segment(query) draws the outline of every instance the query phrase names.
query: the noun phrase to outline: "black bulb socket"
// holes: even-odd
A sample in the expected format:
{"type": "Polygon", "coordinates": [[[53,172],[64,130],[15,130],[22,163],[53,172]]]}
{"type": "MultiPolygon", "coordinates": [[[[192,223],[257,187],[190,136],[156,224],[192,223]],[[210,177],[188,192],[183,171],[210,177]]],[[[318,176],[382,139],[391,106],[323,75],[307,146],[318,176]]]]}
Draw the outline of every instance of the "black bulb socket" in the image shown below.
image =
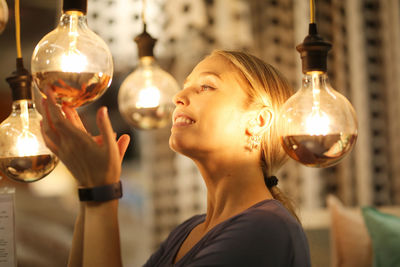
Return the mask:
{"type": "Polygon", "coordinates": [[[326,73],[327,71],[327,59],[328,53],[332,46],[329,42],[324,41],[322,37],[318,35],[317,31],[317,27],[315,23],[311,23],[309,26],[309,33],[301,44],[297,45],[296,48],[300,54],[302,62],[302,72],[306,73],[314,71],[318,71],[326,73]]]}
{"type": "Polygon", "coordinates": [[[87,12],[87,0],[63,0],[63,9],[62,7],[63,12],[70,11],[79,11],[84,13],[85,15],[87,12]]]}
{"type": "Polygon", "coordinates": [[[28,100],[32,100],[32,92],[31,88],[32,84],[32,77],[28,70],[25,69],[23,65],[23,59],[21,58],[17,58],[16,61],[17,69],[10,75],[12,76],[7,77],[6,80],[9,84],[12,92],[12,100],[14,101],[27,99],[28,100]]]}
{"type": "Polygon", "coordinates": [[[138,54],[139,58],[146,57],[151,56],[149,57],[154,57],[154,52],[153,52],[157,39],[154,39],[146,30],[146,24],[144,24],[143,32],[139,35],[134,38],[135,43],[136,42],[138,49],[138,54]]]}

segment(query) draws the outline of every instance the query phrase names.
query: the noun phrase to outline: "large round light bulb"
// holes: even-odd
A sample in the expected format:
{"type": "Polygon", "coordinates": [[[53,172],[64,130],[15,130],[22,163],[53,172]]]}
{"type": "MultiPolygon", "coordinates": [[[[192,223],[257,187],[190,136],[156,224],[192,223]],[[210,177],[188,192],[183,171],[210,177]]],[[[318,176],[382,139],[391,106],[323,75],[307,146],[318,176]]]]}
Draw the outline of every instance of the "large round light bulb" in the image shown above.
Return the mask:
{"type": "Polygon", "coordinates": [[[6,25],[8,21],[8,8],[7,4],[5,0],[0,0],[0,33],[2,33],[6,27],[6,25]]]}
{"type": "Polygon", "coordinates": [[[353,107],[347,99],[332,88],[329,84],[327,74],[320,71],[313,71],[305,74],[302,81],[302,86],[300,90],[285,102],[281,110],[280,119],[282,126],[281,140],[283,147],[290,157],[309,167],[328,167],[337,163],[350,152],[356,141],[357,135],[357,120],[353,107]]]}
{"type": "Polygon", "coordinates": [[[35,108],[35,103],[28,99],[14,101],[12,105],[12,111],[8,118],[3,121],[0,125],[0,171],[13,180],[25,182],[34,182],[44,177],[52,171],[58,163],[58,159],[46,146],[42,137],[40,127],[41,116],[35,108]]]}
{"type": "Polygon", "coordinates": [[[113,67],[112,56],[106,44],[101,38],[88,28],[86,16],[84,12],[75,10],[68,10],[63,13],[60,19],[60,23],[56,29],[46,35],[37,45],[33,53],[31,65],[31,71],[36,85],[42,93],[49,89],[54,91],[55,96],[58,103],[63,103],[73,107],[81,106],[91,102],[97,99],[104,93],[111,83],[113,72],[113,67]]]}
{"type": "Polygon", "coordinates": [[[160,68],[155,60],[152,56],[141,57],[138,68],[127,77],[123,82],[120,88],[118,96],[119,109],[125,120],[134,127],[141,129],[151,129],[160,128],[168,124],[171,120],[171,116],[174,109],[174,105],[171,98],[178,92],[179,87],[176,81],[171,75],[160,68]]]}

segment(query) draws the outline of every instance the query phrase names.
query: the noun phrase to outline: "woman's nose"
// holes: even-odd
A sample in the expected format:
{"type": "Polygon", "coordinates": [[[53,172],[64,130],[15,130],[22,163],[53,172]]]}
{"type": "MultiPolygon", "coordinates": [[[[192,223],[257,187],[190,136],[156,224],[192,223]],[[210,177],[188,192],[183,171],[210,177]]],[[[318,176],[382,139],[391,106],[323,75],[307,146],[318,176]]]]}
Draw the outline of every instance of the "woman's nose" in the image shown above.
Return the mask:
{"type": "Polygon", "coordinates": [[[188,88],[184,89],[175,94],[174,98],[173,96],[173,101],[176,106],[181,105],[188,105],[190,103],[188,95],[188,88]]]}

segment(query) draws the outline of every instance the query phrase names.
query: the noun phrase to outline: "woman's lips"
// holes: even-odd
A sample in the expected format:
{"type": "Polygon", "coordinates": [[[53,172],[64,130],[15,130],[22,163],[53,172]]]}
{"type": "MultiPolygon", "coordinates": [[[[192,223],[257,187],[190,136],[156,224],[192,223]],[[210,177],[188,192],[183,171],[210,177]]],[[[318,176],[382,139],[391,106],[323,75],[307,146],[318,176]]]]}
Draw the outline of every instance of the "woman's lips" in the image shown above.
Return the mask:
{"type": "Polygon", "coordinates": [[[195,123],[195,120],[194,120],[188,116],[184,114],[178,114],[174,116],[173,126],[186,126],[191,125],[195,123]]]}

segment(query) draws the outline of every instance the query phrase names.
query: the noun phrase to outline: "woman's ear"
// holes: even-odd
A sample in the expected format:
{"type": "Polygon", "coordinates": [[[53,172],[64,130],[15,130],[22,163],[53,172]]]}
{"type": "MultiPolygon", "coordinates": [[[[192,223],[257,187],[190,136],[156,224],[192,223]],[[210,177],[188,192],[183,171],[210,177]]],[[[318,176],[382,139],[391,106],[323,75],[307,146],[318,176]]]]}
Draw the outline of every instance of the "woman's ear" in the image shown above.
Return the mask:
{"type": "Polygon", "coordinates": [[[272,109],[268,107],[264,107],[253,115],[254,117],[250,119],[246,132],[249,135],[260,135],[264,132],[268,130],[272,123],[273,118],[273,114],[272,109]]]}

